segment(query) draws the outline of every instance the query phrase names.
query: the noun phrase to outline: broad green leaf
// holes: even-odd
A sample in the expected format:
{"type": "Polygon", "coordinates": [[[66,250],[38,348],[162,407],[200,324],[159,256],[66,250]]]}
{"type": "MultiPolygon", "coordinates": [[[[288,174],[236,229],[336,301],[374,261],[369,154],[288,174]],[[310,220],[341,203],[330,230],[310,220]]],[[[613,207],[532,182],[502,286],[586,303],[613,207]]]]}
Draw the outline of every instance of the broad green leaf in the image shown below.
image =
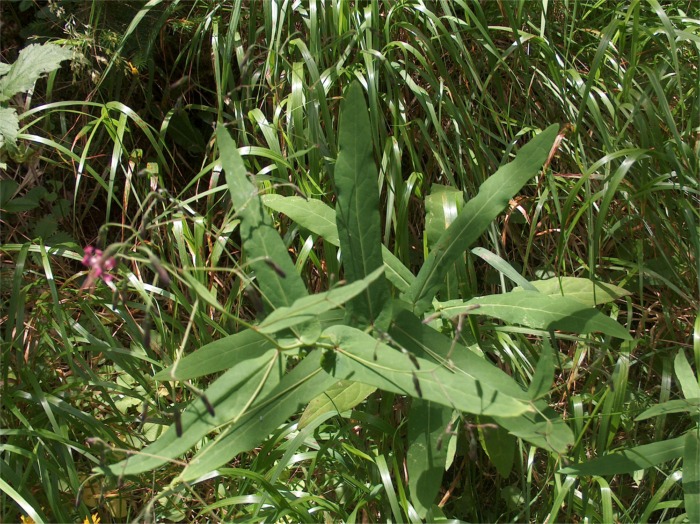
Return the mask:
{"type": "Polygon", "coordinates": [[[167,368],[162,370],[155,375],[153,379],[162,381],[179,380],[187,380],[214,373],[228,369],[248,359],[255,358],[260,355],[275,347],[273,342],[267,337],[253,330],[248,329],[212,342],[191,353],[167,368]]]}
{"type": "Polygon", "coordinates": [[[364,291],[384,275],[384,267],[380,266],[366,277],[346,285],[338,287],[329,291],[307,296],[296,300],[291,307],[281,307],[272,312],[256,329],[263,333],[271,334],[285,328],[294,326],[301,323],[316,320],[319,315],[327,311],[341,306],[364,291]]]}
{"type": "Polygon", "coordinates": [[[512,470],[515,458],[515,450],[517,442],[514,436],[509,433],[506,429],[500,426],[494,427],[485,424],[481,424],[478,429],[479,438],[483,448],[487,453],[491,461],[495,466],[497,471],[502,477],[507,478],[512,470]]]}
{"type": "Polygon", "coordinates": [[[475,298],[458,304],[453,301],[447,305],[439,305],[437,309],[446,318],[451,318],[461,314],[471,314],[491,316],[509,323],[523,325],[531,328],[547,330],[558,330],[583,334],[599,332],[626,340],[631,340],[630,334],[619,324],[609,317],[577,300],[562,296],[545,295],[541,293],[529,291],[521,291],[475,298]]]}
{"type": "Polygon", "coordinates": [[[6,143],[10,151],[16,147],[17,136],[19,132],[19,125],[18,116],[15,109],[0,107],[0,148],[1,150],[6,143]]]}
{"type": "Polygon", "coordinates": [[[433,298],[443,283],[446,273],[458,258],[486,229],[491,223],[506,207],[513,196],[534,176],[540,171],[550,151],[558,132],[558,125],[552,125],[533,139],[520,150],[514,160],[502,167],[483,183],[477,195],[466,204],[456,219],[443,234],[423,265],[416,279],[405,296],[414,306],[414,311],[418,314],[425,312],[430,306],[433,298]]]}
{"type": "Polygon", "coordinates": [[[700,412],[700,398],[691,398],[689,399],[678,399],[664,402],[656,405],[646,410],[635,418],[635,421],[639,421],[644,420],[658,416],[673,413],[679,413],[688,412],[692,415],[697,416],[700,412]]]}
{"type": "Polygon", "coordinates": [[[313,399],[311,401],[304,411],[298,423],[298,428],[302,429],[318,418],[329,412],[334,411],[341,413],[352,409],[362,402],[371,394],[376,391],[376,387],[366,385],[358,382],[344,381],[338,381],[327,390],[313,399]]]}
{"type": "Polygon", "coordinates": [[[340,246],[336,221],[336,214],[334,210],[320,200],[303,198],[296,196],[286,197],[276,194],[265,194],[260,197],[264,205],[276,211],[284,214],[296,223],[322,238],[333,245],[340,246]]]}
{"type": "MultiPolygon", "coordinates": [[[[272,194],[262,196],[262,200],[265,205],[276,211],[283,213],[296,223],[313,233],[322,237],[332,245],[339,247],[340,243],[337,230],[335,210],[318,200],[307,200],[303,198],[294,196],[288,197],[272,194]]],[[[386,278],[401,292],[407,291],[415,277],[401,262],[396,256],[382,244],[382,252],[383,262],[386,269],[386,278]]]]}
{"type": "MultiPolygon", "coordinates": [[[[398,302],[394,307],[398,313],[389,334],[394,342],[417,356],[440,363],[456,373],[462,374],[469,380],[476,380],[522,401],[529,401],[530,397],[512,378],[487,360],[470,349],[452,340],[419,321],[415,315],[406,309],[401,309],[398,302]],[[446,358],[450,354],[449,362],[446,358]]],[[[569,445],[573,444],[573,434],[564,421],[542,401],[533,404],[540,411],[536,413],[527,413],[518,417],[498,419],[498,422],[516,436],[522,437],[543,448],[552,450],[558,453],[564,453],[569,445]]]]}
{"type": "Polygon", "coordinates": [[[272,349],[261,355],[238,363],[211,384],[206,391],[206,397],[214,409],[214,417],[210,414],[204,402],[200,399],[193,402],[184,410],[181,416],[182,435],[178,437],[175,426],[171,426],[159,439],[138,453],[116,464],[107,467],[106,470],[115,475],[129,475],[151,470],[177,458],[186,452],[208,434],[222,425],[238,420],[246,413],[249,406],[259,395],[263,386],[267,384],[269,375],[275,376],[273,368],[279,359],[277,351],[272,349]]]}
{"type": "Polygon", "coordinates": [[[221,466],[240,453],[247,451],[261,444],[267,436],[313,398],[332,386],[336,381],[321,370],[320,363],[322,351],[313,351],[291,371],[286,374],[279,383],[270,389],[266,388],[262,391],[257,400],[244,416],[228,427],[200,450],[177,479],[189,483],[221,466]]]}
{"type": "Polygon", "coordinates": [[[545,396],[553,385],[555,372],[554,355],[554,349],[545,338],[540,347],[540,356],[530,385],[528,389],[528,395],[533,399],[537,399],[545,396]]]}
{"type": "Polygon", "coordinates": [[[414,399],[408,415],[408,449],[406,459],[409,488],[413,505],[420,517],[424,518],[433,504],[441,486],[447,454],[446,441],[438,448],[438,442],[447,440],[447,427],[451,419],[453,410],[445,406],[420,399],[414,399]]]}
{"type": "Polygon", "coordinates": [[[565,454],[574,441],[573,433],[561,416],[548,406],[546,402],[541,401],[533,403],[537,411],[524,414],[518,417],[508,417],[494,416],[493,419],[510,433],[515,436],[523,439],[545,450],[552,451],[559,454],[565,454]]]}
{"type": "Polygon", "coordinates": [[[8,69],[4,68],[5,74],[0,79],[0,102],[5,102],[17,93],[26,92],[32,89],[36,81],[44,74],[51,72],[60,68],[60,63],[71,58],[73,53],[70,49],[49,43],[42,44],[31,44],[20,51],[17,59],[8,69]]]}
{"type": "Polygon", "coordinates": [[[685,509],[690,522],[700,522],[700,430],[696,428],[686,434],[683,458],[683,485],[685,509]]]}
{"type": "Polygon", "coordinates": [[[324,335],[330,338],[336,349],[327,355],[323,365],[324,369],[336,379],[357,381],[388,391],[431,401],[469,413],[480,414],[499,414],[506,417],[515,417],[533,409],[529,403],[510,396],[497,387],[461,373],[450,371],[443,366],[422,358],[409,356],[377,340],[360,330],[347,326],[337,325],[324,330],[324,335]]]}
{"type": "Polygon", "coordinates": [[[574,465],[561,469],[559,473],[570,475],[594,475],[605,476],[628,473],[649,468],[668,461],[677,459],[683,456],[686,440],[684,436],[649,444],[643,445],[602,456],[581,464],[574,465]]]}
{"type": "Polygon", "coordinates": [[[454,341],[430,327],[422,323],[412,312],[401,308],[401,304],[397,302],[393,308],[397,313],[389,333],[395,343],[409,351],[417,357],[441,364],[464,376],[463,380],[470,382],[475,381],[480,381],[487,384],[493,389],[497,389],[509,396],[516,398],[525,402],[529,401],[529,397],[519,384],[510,376],[493,364],[470,349],[454,341]]]}
{"type": "MultiPolygon", "coordinates": [[[[529,285],[542,294],[553,296],[564,296],[568,298],[573,298],[591,307],[613,301],[630,294],[627,290],[613,285],[595,281],[586,278],[568,277],[562,277],[530,282],[529,285]]],[[[522,286],[514,289],[514,291],[533,290],[529,287],[522,286]]]]}
{"type": "Polygon", "coordinates": [[[295,300],[308,294],[302,279],[296,270],[282,239],[272,225],[272,221],[262,207],[256,186],[248,180],[246,167],[231,136],[223,126],[218,125],[216,135],[221,157],[220,161],[224,171],[233,206],[241,220],[241,238],[248,261],[254,270],[257,278],[257,284],[267,301],[274,307],[291,306],[295,300]]]}
{"type": "MultiPolygon", "coordinates": [[[[383,265],[379,204],[378,173],[373,157],[372,136],[367,108],[361,85],[356,80],[346,89],[340,108],[339,136],[338,140],[339,150],[334,170],[334,183],[337,195],[336,215],[345,279],[351,282],[361,280],[383,265]]],[[[391,313],[391,299],[386,281],[381,278],[346,305],[348,322],[360,326],[374,325],[384,328],[389,324],[391,313]]]]}
{"type": "MultiPolygon", "coordinates": [[[[161,371],[153,377],[157,380],[187,380],[229,369],[237,363],[248,358],[252,358],[276,346],[275,341],[268,336],[252,329],[248,329],[210,343],[187,355],[178,362],[161,371]]],[[[318,316],[318,321],[323,328],[342,322],[344,314],[333,311],[329,311],[318,316]]]]}
{"type": "Polygon", "coordinates": [[[683,350],[680,350],[674,360],[674,370],[681,389],[685,398],[700,398],[700,387],[693,371],[687,359],[683,350]]]}

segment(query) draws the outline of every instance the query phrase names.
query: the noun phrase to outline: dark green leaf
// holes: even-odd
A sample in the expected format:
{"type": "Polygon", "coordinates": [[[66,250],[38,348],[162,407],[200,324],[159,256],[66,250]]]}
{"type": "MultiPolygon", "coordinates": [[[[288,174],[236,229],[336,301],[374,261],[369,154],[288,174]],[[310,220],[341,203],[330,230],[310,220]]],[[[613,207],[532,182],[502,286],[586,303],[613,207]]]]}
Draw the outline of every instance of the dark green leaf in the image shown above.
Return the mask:
{"type": "Polygon", "coordinates": [[[421,518],[425,518],[426,514],[432,505],[440,489],[444,472],[447,453],[447,445],[438,446],[438,442],[446,441],[446,431],[452,415],[452,409],[445,406],[420,399],[414,399],[408,417],[408,441],[409,445],[406,460],[411,498],[414,507],[421,518]]]}
{"type": "MultiPolygon", "coordinates": [[[[383,265],[379,207],[378,175],[373,156],[372,136],[366,103],[359,82],[355,81],[347,89],[340,107],[339,150],[334,170],[334,181],[337,194],[336,217],[345,277],[350,283],[362,279],[383,265]]],[[[356,325],[375,325],[385,329],[390,320],[391,297],[385,280],[381,279],[370,286],[360,295],[347,303],[347,319],[356,325]]]]}
{"type": "Polygon", "coordinates": [[[225,172],[226,180],[233,205],[241,221],[241,237],[247,258],[257,277],[257,283],[267,301],[274,307],[291,306],[295,300],[308,294],[302,279],[294,267],[283,241],[272,225],[271,220],[263,208],[258,195],[257,187],[248,180],[247,170],[232,138],[223,126],[219,125],[216,132],[217,140],[221,155],[221,163],[225,172]]]}

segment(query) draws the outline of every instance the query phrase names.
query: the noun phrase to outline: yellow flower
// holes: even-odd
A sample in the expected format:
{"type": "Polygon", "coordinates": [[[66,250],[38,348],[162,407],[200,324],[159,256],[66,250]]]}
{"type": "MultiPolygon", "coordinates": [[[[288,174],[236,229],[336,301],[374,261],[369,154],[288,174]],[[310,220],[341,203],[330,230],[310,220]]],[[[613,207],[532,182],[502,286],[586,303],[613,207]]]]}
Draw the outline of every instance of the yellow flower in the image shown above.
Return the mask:
{"type": "Polygon", "coordinates": [[[22,515],[20,518],[21,524],[36,524],[34,520],[30,517],[22,515]]]}
{"type": "Polygon", "coordinates": [[[84,520],[83,524],[100,524],[100,519],[99,515],[97,513],[90,515],[90,518],[86,517],[84,520]]]}

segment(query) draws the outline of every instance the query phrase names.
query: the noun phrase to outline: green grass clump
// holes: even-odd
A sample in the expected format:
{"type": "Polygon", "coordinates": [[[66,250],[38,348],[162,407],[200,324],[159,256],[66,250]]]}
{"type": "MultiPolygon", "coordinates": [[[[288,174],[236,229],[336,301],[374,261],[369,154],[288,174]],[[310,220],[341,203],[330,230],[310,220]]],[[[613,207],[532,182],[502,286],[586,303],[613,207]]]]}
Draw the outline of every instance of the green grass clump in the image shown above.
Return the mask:
{"type": "Polygon", "coordinates": [[[3,14],[3,64],[17,62],[24,38],[32,37],[71,49],[70,63],[2,102],[0,113],[17,117],[17,129],[0,126],[0,160],[6,164],[0,183],[2,357],[0,366],[0,521],[82,521],[98,514],[103,522],[132,520],[407,521],[693,521],[699,517],[697,399],[700,395],[700,94],[700,12],[693,1],[606,3],[579,0],[548,2],[397,1],[175,2],[55,2],[45,7],[28,2],[11,3],[3,14]],[[378,216],[368,236],[377,236],[390,285],[369,295],[380,316],[364,311],[361,296],[318,316],[319,330],[350,318],[410,362],[449,341],[440,369],[460,369],[460,358],[470,351],[504,372],[569,428],[574,442],[561,454],[521,437],[490,416],[458,410],[431,411],[418,386],[406,395],[370,383],[339,396],[317,418],[303,417],[303,406],[222,466],[183,483],[182,470],[236,421],[226,420],[151,472],[125,476],[97,474],[127,457],[146,458],[144,449],[187,418],[236,366],[263,374],[246,359],[227,361],[208,373],[170,381],[164,376],[209,343],[228,351],[227,337],[255,326],[280,349],[264,378],[280,379],[310,358],[313,344],[294,346],[300,332],[314,334],[311,326],[264,332],[270,311],[367,276],[374,267],[348,270],[346,237],[324,213],[344,210],[349,185],[343,186],[341,112],[347,88],[357,80],[367,111],[365,170],[378,192],[378,216]],[[440,249],[440,237],[492,176],[553,123],[562,127],[545,165],[484,228],[472,246],[450,259],[436,296],[419,300],[411,281],[440,249]],[[534,319],[492,313],[518,293],[545,293],[557,301],[561,290],[587,297],[588,305],[632,336],[538,325],[534,319]],[[417,354],[381,312],[406,296],[426,322],[424,353],[417,354]],[[422,433],[442,469],[430,473],[411,448],[422,433]],[[225,156],[236,146],[246,182],[233,191],[225,156]],[[431,474],[436,495],[424,501],[416,477],[431,474]],[[281,236],[270,255],[249,238],[274,237],[281,236]],[[102,258],[83,264],[86,246],[103,249],[102,258]],[[277,296],[271,285],[277,277],[284,283],[277,296]]]}

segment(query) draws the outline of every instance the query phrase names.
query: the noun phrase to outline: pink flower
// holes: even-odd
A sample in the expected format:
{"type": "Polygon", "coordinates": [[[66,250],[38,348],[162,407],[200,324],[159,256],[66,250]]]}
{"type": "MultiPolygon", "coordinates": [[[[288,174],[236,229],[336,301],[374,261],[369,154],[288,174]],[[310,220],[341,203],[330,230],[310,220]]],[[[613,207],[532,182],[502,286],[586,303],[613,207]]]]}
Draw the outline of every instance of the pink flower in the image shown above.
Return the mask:
{"type": "Polygon", "coordinates": [[[103,251],[92,246],[88,246],[84,248],[84,256],[82,260],[83,265],[91,269],[86,280],[82,287],[83,289],[92,287],[98,279],[102,279],[106,283],[111,283],[114,277],[110,272],[116,267],[116,260],[112,257],[105,258],[103,251]]]}

